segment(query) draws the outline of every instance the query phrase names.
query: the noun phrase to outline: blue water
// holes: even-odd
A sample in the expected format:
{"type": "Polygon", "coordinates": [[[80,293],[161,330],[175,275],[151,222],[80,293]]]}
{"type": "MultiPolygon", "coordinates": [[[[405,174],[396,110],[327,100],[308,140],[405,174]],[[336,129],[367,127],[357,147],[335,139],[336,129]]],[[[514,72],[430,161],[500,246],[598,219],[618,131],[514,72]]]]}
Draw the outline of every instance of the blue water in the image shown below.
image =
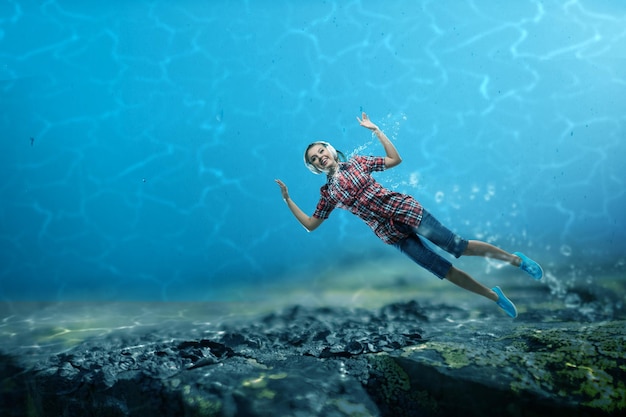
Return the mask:
{"type": "Polygon", "coordinates": [[[303,149],[312,140],[327,140],[346,153],[382,154],[382,148],[355,119],[363,110],[391,137],[404,160],[403,164],[376,177],[385,186],[411,194],[446,224],[466,237],[486,239],[508,250],[523,250],[537,258],[552,277],[569,276],[626,278],[626,4],[616,1],[484,1],[131,1],[90,2],[57,0],[34,2],[4,0],[0,7],[0,300],[215,300],[245,287],[308,280],[331,267],[339,281],[345,268],[363,261],[400,262],[402,255],[380,242],[360,220],[337,210],[321,228],[308,235],[295,221],[282,201],[274,178],[285,180],[295,201],[308,213],[313,212],[324,177],[311,175],[302,164],[303,149]]]}

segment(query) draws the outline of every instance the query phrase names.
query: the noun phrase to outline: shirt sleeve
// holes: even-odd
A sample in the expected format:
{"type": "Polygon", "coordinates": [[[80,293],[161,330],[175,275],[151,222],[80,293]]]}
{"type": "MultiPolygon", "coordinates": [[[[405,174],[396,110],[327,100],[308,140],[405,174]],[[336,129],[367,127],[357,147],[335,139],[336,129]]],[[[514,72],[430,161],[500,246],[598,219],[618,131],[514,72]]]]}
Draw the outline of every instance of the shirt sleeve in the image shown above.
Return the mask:
{"type": "Polygon", "coordinates": [[[320,199],[312,216],[321,219],[327,219],[335,207],[335,205],[331,203],[325,194],[327,194],[326,185],[321,190],[321,194],[320,199]]]}
{"type": "Polygon", "coordinates": [[[359,165],[360,164],[369,172],[380,171],[384,171],[386,168],[385,163],[383,157],[365,156],[358,156],[354,158],[358,161],[359,165]]]}

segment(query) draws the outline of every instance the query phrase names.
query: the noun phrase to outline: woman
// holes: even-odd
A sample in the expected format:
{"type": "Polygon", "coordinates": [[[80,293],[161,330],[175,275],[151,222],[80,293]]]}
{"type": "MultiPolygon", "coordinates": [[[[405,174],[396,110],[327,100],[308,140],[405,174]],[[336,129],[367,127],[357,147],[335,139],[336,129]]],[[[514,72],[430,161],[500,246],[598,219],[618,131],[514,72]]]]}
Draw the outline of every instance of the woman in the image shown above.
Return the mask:
{"type": "Polygon", "coordinates": [[[295,217],[308,231],[312,231],[321,225],[336,206],[350,211],[365,221],[378,237],[388,244],[394,245],[418,264],[442,279],[446,279],[460,287],[494,301],[511,317],[517,317],[516,307],[497,286],[490,289],[479,282],[425,245],[422,239],[426,239],[458,258],[463,255],[488,257],[500,260],[520,268],[537,280],[542,279],[543,271],[537,263],[519,252],[509,253],[488,243],[476,240],[467,240],[455,234],[442,225],[411,196],[387,190],[372,178],[371,172],[384,170],[400,164],[402,160],[395,147],[384,133],[363,112],[362,119],[357,118],[360,125],[374,132],[385,150],[386,157],[372,157],[356,156],[345,162],[340,161],[339,154],[329,143],[320,141],[309,144],[304,155],[305,165],[315,174],[325,173],[328,181],[321,188],[321,196],[314,213],[310,216],[303,212],[290,198],[286,184],[277,179],[284,200],[295,217]]]}

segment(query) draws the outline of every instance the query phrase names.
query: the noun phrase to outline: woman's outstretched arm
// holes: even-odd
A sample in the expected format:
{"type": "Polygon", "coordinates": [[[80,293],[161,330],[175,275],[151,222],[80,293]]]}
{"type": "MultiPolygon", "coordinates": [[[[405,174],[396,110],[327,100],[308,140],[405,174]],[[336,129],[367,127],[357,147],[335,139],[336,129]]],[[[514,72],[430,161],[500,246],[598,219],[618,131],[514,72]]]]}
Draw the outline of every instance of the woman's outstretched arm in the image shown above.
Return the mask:
{"type": "Polygon", "coordinates": [[[289,195],[287,186],[280,180],[276,178],[275,182],[280,186],[281,192],[283,198],[290,210],[299,222],[303,225],[306,230],[310,232],[314,230],[321,225],[324,220],[313,216],[309,216],[305,213],[291,200],[289,195]]]}
{"type": "Polygon", "coordinates": [[[360,125],[374,132],[379,140],[383,146],[386,153],[385,162],[386,168],[391,168],[400,164],[402,160],[397,150],[393,144],[385,134],[369,119],[367,115],[363,111],[362,115],[362,119],[357,118],[360,125]]]}

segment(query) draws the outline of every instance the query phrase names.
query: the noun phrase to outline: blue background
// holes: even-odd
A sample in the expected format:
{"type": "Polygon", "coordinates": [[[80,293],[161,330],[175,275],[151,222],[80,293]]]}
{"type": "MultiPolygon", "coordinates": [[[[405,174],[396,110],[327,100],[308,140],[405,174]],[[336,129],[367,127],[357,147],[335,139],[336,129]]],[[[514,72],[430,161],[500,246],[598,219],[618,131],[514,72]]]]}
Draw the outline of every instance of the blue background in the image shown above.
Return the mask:
{"type": "MultiPolygon", "coordinates": [[[[259,288],[297,282],[306,285],[324,270],[341,280],[343,271],[366,261],[389,266],[408,261],[376,238],[359,219],[338,210],[316,233],[306,234],[285,207],[274,178],[285,180],[295,201],[309,214],[314,209],[324,177],[311,175],[301,162],[304,149],[311,140],[327,140],[346,153],[383,154],[379,143],[354,119],[364,110],[389,135],[404,158],[403,164],[376,177],[387,187],[411,194],[448,226],[467,237],[485,239],[510,251],[523,250],[539,260],[551,279],[624,279],[626,224],[626,6],[617,1],[275,1],[8,1],[0,2],[0,298],[4,300],[211,300],[240,297],[237,288],[259,288]]],[[[415,277],[427,274],[415,266],[415,277]]]]}

